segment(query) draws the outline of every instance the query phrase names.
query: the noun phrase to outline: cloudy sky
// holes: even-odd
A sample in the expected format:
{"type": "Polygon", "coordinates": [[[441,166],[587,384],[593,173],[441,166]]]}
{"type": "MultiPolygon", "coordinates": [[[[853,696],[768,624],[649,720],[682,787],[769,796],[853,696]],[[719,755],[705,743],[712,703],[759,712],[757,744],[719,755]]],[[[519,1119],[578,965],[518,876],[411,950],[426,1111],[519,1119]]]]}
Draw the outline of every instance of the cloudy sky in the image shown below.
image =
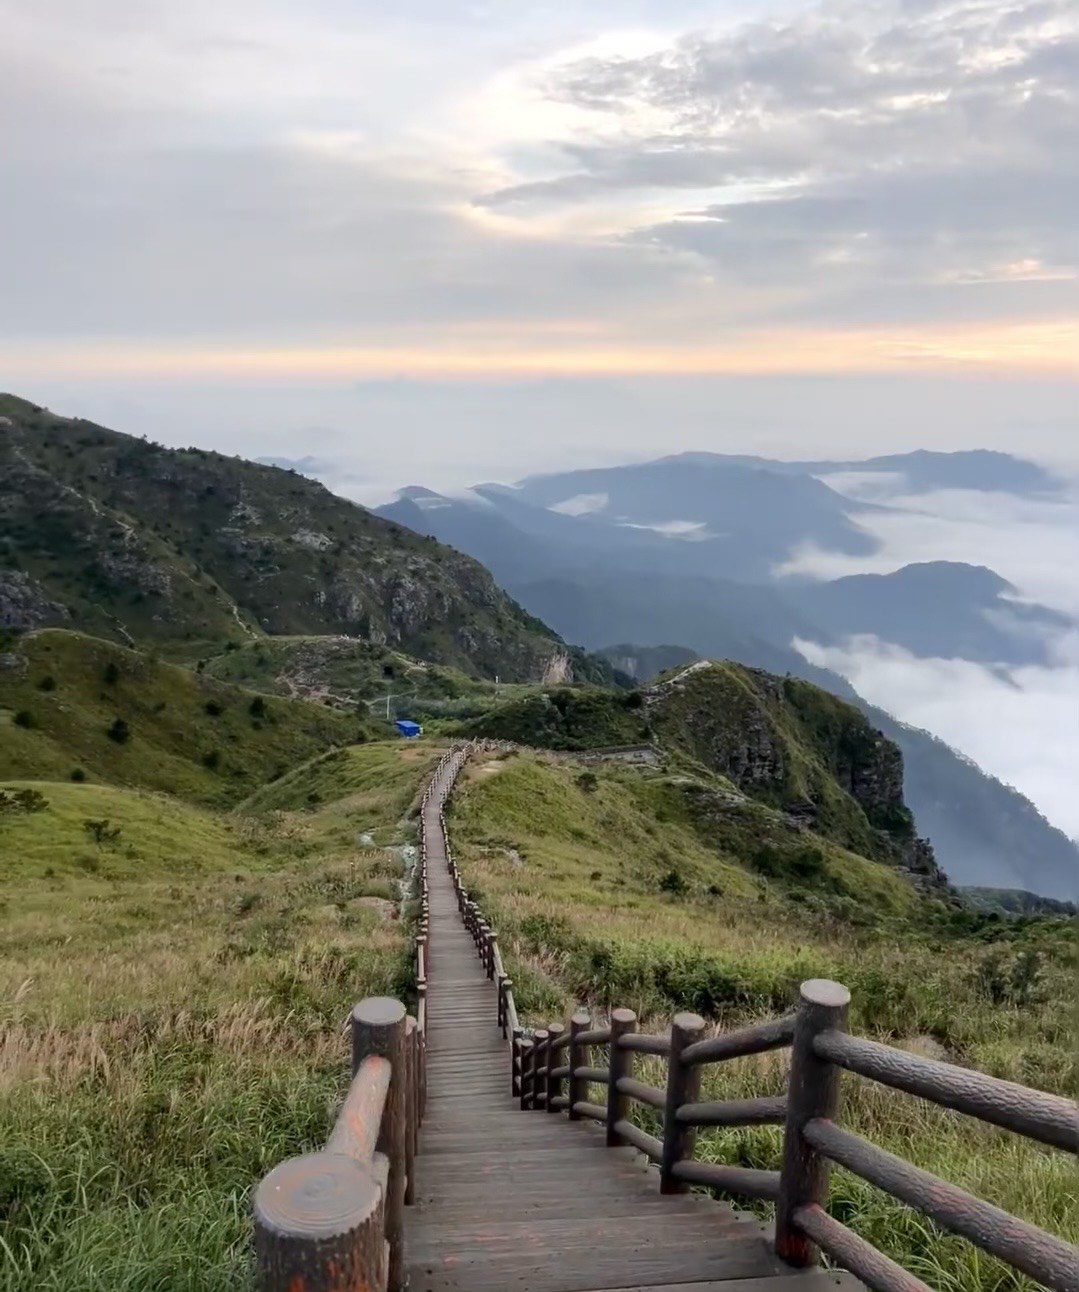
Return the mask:
{"type": "Polygon", "coordinates": [[[747,447],[794,453],[986,443],[1079,463],[1073,413],[1079,378],[1079,154],[1079,6],[1072,0],[543,0],[404,0],[393,6],[362,0],[0,0],[0,385],[156,437],[273,454],[304,443],[366,461],[371,487],[420,476],[433,485],[678,447],[747,447]]]}

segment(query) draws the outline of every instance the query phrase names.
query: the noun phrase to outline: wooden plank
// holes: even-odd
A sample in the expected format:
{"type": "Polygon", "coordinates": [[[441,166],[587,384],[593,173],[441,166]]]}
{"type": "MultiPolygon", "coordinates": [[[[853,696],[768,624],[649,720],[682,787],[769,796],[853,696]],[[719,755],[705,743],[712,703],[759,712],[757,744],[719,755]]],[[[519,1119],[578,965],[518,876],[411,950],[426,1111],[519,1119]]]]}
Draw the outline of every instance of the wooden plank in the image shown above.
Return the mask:
{"type": "Polygon", "coordinates": [[[622,1224],[620,1241],[612,1248],[580,1254],[579,1259],[567,1260],[563,1251],[546,1251],[530,1246],[507,1255],[491,1256],[484,1250],[474,1250],[471,1256],[456,1255],[451,1263],[434,1260],[409,1262],[412,1292],[503,1292],[511,1286],[533,1292],[587,1292],[623,1284],[628,1272],[635,1281],[633,1285],[642,1289],[659,1286],[783,1275],[784,1270],[762,1237],[727,1239],[721,1243],[669,1248],[639,1243],[633,1226],[622,1224]]]}

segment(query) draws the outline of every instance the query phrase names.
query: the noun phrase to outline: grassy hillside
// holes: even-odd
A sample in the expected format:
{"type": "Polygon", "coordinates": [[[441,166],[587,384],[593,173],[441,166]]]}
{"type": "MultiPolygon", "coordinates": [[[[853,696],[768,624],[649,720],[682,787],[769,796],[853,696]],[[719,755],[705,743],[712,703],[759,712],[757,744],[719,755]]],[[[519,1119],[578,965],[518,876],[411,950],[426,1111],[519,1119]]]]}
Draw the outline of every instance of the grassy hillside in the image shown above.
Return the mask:
{"type": "Polygon", "coordinates": [[[388,707],[390,717],[466,717],[486,712],[500,699],[532,693],[535,689],[523,684],[505,684],[474,677],[448,666],[416,659],[388,645],[342,636],[284,636],[229,643],[227,649],[201,662],[202,673],[270,694],[305,697],[385,719],[388,707]]]}
{"type": "Polygon", "coordinates": [[[10,395],[0,395],[0,623],[23,628],[62,624],[133,644],[150,641],[191,654],[212,644],[270,634],[343,634],[386,641],[415,655],[451,664],[469,674],[539,681],[548,668],[597,682],[611,678],[608,664],[571,649],[500,590],[484,567],[460,553],[373,514],[296,473],[196,449],[174,450],[50,412],[10,395]]]}
{"type": "Polygon", "coordinates": [[[497,707],[469,724],[470,732],[543,748],[577,750],[641,742],[655,742],[687,765],[720,775],[742,794],[790,816],[813,833],[854,852],[919,873],[928,884],[942,882],[929,848],[916,838],[912,816],[903,801],[903,761],[898,749],[873,728],[857,709],[810,684],[732,663],[704,662],[670,673],[643,691],[561,690],[522,698],[497,707]]]}
{"type": "MultiPolygon", "coordinates": [[[[582,1001],[600,1013],[613,1004],[635,1007],[646,1030],[663,1030],[673,1010],[690,1008],[726,1027],[786,1010],[806,977],[827,976],[847,983],[852,993],[852,1027],[899,1045],[1060,1093],[1075,1094],[1072,1023],[1075,964],[1074,935],[1066,920],[1012,919],[960,910],[922,896],[889,866],[829,851],[825,868],[793,882],[759,874],[751,855],[740,857],[699,827],[688,778],[635,769],[558,763],[516,754],[474,766],[450,806],[450,825],[465,881],[493,920],[528,1024],[546,1024],[582,1001]],[[850,887],[837,901],[836,879],[850,887]]],[[[1072,1162],[1001,1132],[849,1079],[842,1120],[875,1142],[1071,1240],[1079,1239],[1072,1162]]],[[[974,1292],[1032,1286],[957,1239],[943,1237],[923,1220],[845,1173],[833,1175],[833,1212],[935,1287],[974,1292]]],[[[781,1092],[786,1076],[781,1056],[766,1055],[708,1070],[704,1098],[740,1098],[781,1092]]],[[[781,1132],[776,1127],[700,1134],[700,1158],[766,1168],[778,1167],[781,1132]]],[[[641,1060],[642,1079],[663,1085],[655,1060],[641,1060]]],[[[638,1118],[654,1133],[651,1110],[639,1109],[638,1118]]]]}
{"type": "Polygon", "coordinates": [[[106,641],[63,630],[41,630],[8,643],[0,657],[0,777],[56,780],[77,778],[167,791],[185,799],[214,804],[234,803],[258,785],[327,747],[366,738],[372,729],[369,723],[318,704],[261,696],[106,641]]]}
{"type": "Polygon", "coordinates": [[[247,1284],[250,1188],[276,1162],[322,1144],[347,1061],[339,1023],[364,994],[408,991],[410,967],[406,931],[396,917],[396,895],[414,825],[403,820],[440,751],[429,745],[371,744],[334,754],[317,765],[326,805],[308,803],[303,784],[275,792],[275,802],[225,814],[150,792],[105,785],[35,782],[34,812],[2,806],[28,784],[0,784],[0,1286],[6,1292],[123,1288],[127,1292],[230,1292],[247,1284]],[[106,819],[120,834],[95,841],[84,824],[106,819]]]}

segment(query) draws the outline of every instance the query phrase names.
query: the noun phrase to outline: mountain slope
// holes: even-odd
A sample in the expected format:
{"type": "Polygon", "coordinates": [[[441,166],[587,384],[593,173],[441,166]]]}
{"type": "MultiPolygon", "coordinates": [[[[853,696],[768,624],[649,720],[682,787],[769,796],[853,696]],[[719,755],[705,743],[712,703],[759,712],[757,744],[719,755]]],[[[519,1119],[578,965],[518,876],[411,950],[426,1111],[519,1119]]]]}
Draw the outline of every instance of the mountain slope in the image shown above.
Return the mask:
{"type": "MultiPolygon", "coordinates": [[[[875,728],[900,749],[903,756],[905,800],[914,814],[918,830],[931,841],[938,860],[955,884],[1027,889],[1044,896],[1069,901],[1079,896],[1079,846],[1059,829],[1050,824],[1029,799],[991,775],[931,733],[907,725],[859,697],[844,679],[810,665],[793,651],[779,668],[855,705],[875,728]]],[[[613,648],[610,657],[622,669],[630,658],[648,659],[649,649],[623,645],[613,648]]],[[[636,680],[649,683],[654,676],[642,670],[636,680]]],[[[774,647],[765,652],[775,658],[781,653],[774,647]]]]}
{"type": "Polygon", "coordinates": [[[605,666],[573,652],[497,587],[489,573],[474,560],[385,520],[291,472],[197,449],[171,450],[75,419],[61,418],[13,396],[0,396],[0,528],[5,536],[0,555],[0,625],[23,628],[61,623],[127,642],[184,643],[188,658],[206,641],[268,633],[347,634],[387,642],[475,674],[536,681],[553,665],[563,675],[609,681],[605,666]]]}
{"type": "Polygon", "coordinates": [[[0,652],[0,780],[90,780],[163,791],[196,802],[219,805],[236,802],[255,787],[331,746],[366,739],[369,728],[356,718],[307,701],[263,697],[109,642],[62,630],[43,630],[23,635],[0,652]]]}
{"type": "MultiPolygon", "coordinates": [[[[568,691],[548,693],[505,704],[470,725],[477,734],[539,747],[578,750],[648,741],[718,776],[728,788],[781,814],[794,839],[815,835],[853,853],[903,869],[933,886],[944,882],[930,848],[916,837],[913,818],[903,800],[903,767],[901,751],[870,725],[858,710],[811,684],[735,664],[701,662],[661,678],[645,691],[620,695],[610,692],[568,691]]],[[[742,839],[741,848],[754,854],[763,837],[742,839]]],[[[740,812],[738,801],[730,802],[730,811],[740,812]]]]}

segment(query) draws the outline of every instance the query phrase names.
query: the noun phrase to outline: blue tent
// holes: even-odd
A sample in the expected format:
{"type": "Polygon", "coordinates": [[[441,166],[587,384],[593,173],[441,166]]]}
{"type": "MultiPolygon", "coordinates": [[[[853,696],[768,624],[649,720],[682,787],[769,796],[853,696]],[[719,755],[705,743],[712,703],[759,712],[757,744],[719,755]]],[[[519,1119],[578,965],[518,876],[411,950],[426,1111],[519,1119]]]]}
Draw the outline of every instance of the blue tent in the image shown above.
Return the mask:
{"type": "Polygon", "coordinates": [[[394,725],[399,734],[406,738],[415,738],[422,734],[423,729],[420,725],[413,721],[407,720],[397,720],[394,725]]]}

